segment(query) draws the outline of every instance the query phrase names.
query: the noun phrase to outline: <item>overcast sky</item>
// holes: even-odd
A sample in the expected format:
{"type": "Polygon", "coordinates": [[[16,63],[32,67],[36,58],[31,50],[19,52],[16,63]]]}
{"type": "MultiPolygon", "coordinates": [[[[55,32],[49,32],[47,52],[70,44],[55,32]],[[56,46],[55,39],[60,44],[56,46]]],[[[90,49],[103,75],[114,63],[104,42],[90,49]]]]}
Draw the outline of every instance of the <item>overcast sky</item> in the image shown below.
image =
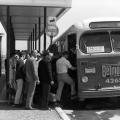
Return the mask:
{"type": "Polygon", "coordinates": [[[66,13],[65,14],[57,23],[57,24],[59,28],[59,34],[58,36],[62,33],[68,28],[69,28],[69,26],[73,24],[81,21],[86,19],[100,17],[120,17],[120,0],[72,0],[72,8],[66,13]]]}

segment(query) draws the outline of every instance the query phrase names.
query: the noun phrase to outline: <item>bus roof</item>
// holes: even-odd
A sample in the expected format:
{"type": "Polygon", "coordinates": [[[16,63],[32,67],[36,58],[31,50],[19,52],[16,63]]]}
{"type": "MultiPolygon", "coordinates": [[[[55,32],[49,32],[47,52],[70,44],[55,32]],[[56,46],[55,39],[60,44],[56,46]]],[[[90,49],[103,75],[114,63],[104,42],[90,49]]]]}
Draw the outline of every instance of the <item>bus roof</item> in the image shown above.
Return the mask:
{"type": "Polygon", "coordinates": [[[97,17],[99,18],[91,18],[84,20],[76,25],[82,24],[82,26],[81,27],[85,29],[89,29],[89,27],[90,23],[94,22],[98,23],[96,22],[120,22],[120,17],[107,17],[101,18],[97,17]]]}
{"type": "Polygon", "coordinates": [[[75,25],[72,25],[64,32],[57,38],[53,41],[56,42],[56,41],[64,39],[67,33],[68,34],[74,33],[81,28],[80,27],[80,26],[73,24],[75,25]]]}
{"type": "MultiPolygon", "coordinates": [[[[119,22],[119,26],[118,26],[120,29],[120,17],[105,17],[103,18],[92,18],[84,20],[80,22],[76,23],[72,25],[64,32],[57,38],[56,38],[54,42],[63,38],[65,38],[63,37],[67,34],[75,33],[76,31],[81,29],[88,30],[90,29],[90,23],[95,23],[93,22],[97,23],[98,21],[98,23],[102,22],[100,23],[105,22],[116,22],[114,21],[119,22]]],[[[109,27],[110,24],[106,25],[109,27]]],[[[99,24],[97,27],[99,28],[99,24]]],[[[114,27],[114,26],[115,25],[111,26],[114,27]]],[[[104,28],[104,25],[103,26],[104,28]]]]}

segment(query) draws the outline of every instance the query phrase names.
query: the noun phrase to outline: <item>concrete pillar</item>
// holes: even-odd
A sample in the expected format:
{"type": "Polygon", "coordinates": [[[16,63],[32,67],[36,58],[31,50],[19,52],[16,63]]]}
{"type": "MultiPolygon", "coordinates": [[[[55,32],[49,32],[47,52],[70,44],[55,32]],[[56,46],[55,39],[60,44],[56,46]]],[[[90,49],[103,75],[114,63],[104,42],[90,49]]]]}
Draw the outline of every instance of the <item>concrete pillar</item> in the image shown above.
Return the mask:
{"type": "Polygon", "coordinates": [[[34,31],[35,37],[35,49],[37,49],[37,24],[35,24],[35,33],[34,31]]]}
{"type": "Polygon", "coordinates": [[[8,5],[7,8],[7,54],[6,67],[6,96],[8,100],[8,93],[7,92],[8,88],[7,84],[9,80],[9,64],[10,50],[10,9],[9,11],[10,7],[8,5]]]}
{"type": "Polygon", "coordinates": [[[44,50],[46,50],[46,25],[47,13],[47,9],[48,8],[44,7],[44,50]]]}
{"type": "Polygon", "coordinates": [[[33,51],[35,49],[34,38],[35,38],[34,35],[34,27],[33,30],[32,36],[33,46],[33,51]]]}
{"type": "Polygon", "coordinates": [[[31,50],[30,53],[32,50],[32,32],[30,37],[31,45],[31,50]]]}
{"type": "Polygon", "coordinates": [[[39,16],[38,27],[38,49],[40,52],[41,48],[41,18],[39,16]]]}
{"type": "Polygon", "coordinates": [[[10,15],[10,54],[14,52],[15,50],[15,39],[13,27],[12,24],[12,20],[11,22],[12,19],[10,15]]]}
{"type": "Polygon", "coordinates": [[[10,12],[9,11],[10,7],[8,5],[7,7],[7,58],[11,57],[10,56],[10,12]]]}

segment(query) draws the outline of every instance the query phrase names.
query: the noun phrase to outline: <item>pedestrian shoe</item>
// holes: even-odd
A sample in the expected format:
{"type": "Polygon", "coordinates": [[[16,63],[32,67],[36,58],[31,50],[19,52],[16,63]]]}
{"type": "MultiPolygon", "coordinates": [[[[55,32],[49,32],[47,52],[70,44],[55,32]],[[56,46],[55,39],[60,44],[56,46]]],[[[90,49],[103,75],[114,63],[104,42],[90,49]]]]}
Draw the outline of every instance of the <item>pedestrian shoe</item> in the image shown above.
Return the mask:
{"type": "Polygon", "coordinates": [[[70,99],[73,100],[77,99],[77,95],[75,94],[73,95],[71,95],[70,99]]]}
{"type": "Polygon", "coordinates": [[[60,101],[56,101],[54,104],[55,107],[64,107],[62,106],[60,101]]]}
{"type": "Polygon", "coordinates": [[[49,110],[49,107],[43,107],[39,108],[42,110],[49,110]]]}
{"type": "Polygon", "coordinates": [[[58,102],[57,100],[55,103],[54,101],[54,106],[59,106],[60,104],[59,100],[58,102]]]}
{"type": "Polygon", "coordinates": [[[31,107],[25,107],[26,110],[35,110],[35,108],[31,107]]]}
{"type": "Polygon", "coordinates": [[[20,104],[14,104],[11,106],[18,108],[22,107],[21,106],[20,104]]]}

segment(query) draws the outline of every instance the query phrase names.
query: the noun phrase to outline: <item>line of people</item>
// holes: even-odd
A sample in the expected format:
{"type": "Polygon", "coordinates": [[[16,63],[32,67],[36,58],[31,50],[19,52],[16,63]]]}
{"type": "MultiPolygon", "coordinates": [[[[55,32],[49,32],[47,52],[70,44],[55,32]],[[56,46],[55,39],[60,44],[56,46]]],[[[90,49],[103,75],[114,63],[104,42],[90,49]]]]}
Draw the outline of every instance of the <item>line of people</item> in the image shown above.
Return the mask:
{"type": "MultiPolygon", "coordinates": [[[[12,55],[12,56],[9,60],[9,88],[14,88],[15,91],[13,95],[13,90],[10,94],[9,92],[9,102],[12,100],[14,104],[12,105],[14,106],[21,107],[19,106],[23,103],[24,104],[26,109],[33,109],[32,104],[33,106],[33,102],[34,94],[37,92],[38,95],[39,105],[41,109],[48,109],[49,96],[51,87],[51,85],[54,85],[54,82],[57,82],[58,86],[56,91],[55,93],[54,102],[59,104],[61,100],[61,96],[64,84],[65,83],[69,84],[71,87],[71,99],[74,99],[76,96],[75,82],[74,81],[69,75],[68,73],[68,69],[76,70],[76,68],[72,66],[70,62],[67,59],[69,54],[67,53],[69,52],[63,52],[62,56],[60,58],[58,54],[56,55],[58,56],[53,58],[55,59],[51,59],[50,53],[48,51],[44,51],[40,57],[40,55],[37,50],[34,50],[30,53],[32,54],[25,54],[24,52],[20,52],[17,54],[12,55]]],[[[10,89],[7,90],[10,92],[10,89]]]]}

